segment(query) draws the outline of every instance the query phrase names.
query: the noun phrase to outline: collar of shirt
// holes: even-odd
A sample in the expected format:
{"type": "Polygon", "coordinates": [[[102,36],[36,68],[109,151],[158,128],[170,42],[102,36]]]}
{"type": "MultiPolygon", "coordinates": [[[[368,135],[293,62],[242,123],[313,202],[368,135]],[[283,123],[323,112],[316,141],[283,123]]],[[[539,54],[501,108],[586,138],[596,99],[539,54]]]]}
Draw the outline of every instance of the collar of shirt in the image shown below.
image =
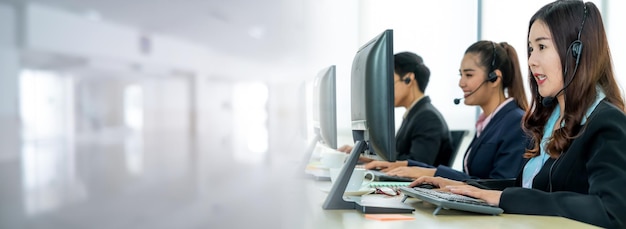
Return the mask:
{"type": "MultiPolygon", "coordinates": [[[[557,121],[560,114],[560,109],[555,107],[544,128],[544,133],[542,139],[540,143],[540,154],[537,156],[530,159],[526,164],[523,169],[522,178],[522,187],[527,188],[532,188],[532,185],[534,178],[548,158],[549,158],[549,154],[545,152],[547,152],[547,145],[552,138],[552,134],[557,121]]],[[[587,110],[581,121],[581,125],[584,125],[586,123],[587,119],[595,109],[600,102],[606,97],[601,87],[596,86],[597,94],[594,102],[587,110]]],[[[564,127],[565,122],[561,122],[559,126],[564,127]]]]}
{"type": "Polygon", "coordinates": [[[414,101],[406,110],[403,116],[403,119],[405,119],[412,108],[420,101],[425,97],[427,96],[423,96],[419,98],[414,101]]]}
{"type": "Polygon", "coordinates": [[[476,123],[476,136],[478,137],[484,129],[489,123],[490,121],[495,115],[503,107],[510,102],[514,100],[513,99],[512,97],[507,99],[496,108],[489,116],[485,116],[484,113],[481,113],[476,123]]]}

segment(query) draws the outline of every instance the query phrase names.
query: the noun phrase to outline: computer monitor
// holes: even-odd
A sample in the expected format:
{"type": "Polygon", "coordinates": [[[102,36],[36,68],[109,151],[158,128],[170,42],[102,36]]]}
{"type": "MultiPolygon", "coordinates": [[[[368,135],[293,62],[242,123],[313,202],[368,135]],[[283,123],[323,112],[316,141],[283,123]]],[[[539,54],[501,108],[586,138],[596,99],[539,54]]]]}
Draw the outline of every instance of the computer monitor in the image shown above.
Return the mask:
{"type": "Polygon", "coordinates": [[[361,153],[371,149],[384,160],[395,161],[395,138],[394,105],[394,83],[393,76],[394,72],[393,35],[393,30],[386,30],[362,46],[357,52],[354,58],[351,71],[351,110],[353,137],[355,141],[355,145],[341,171],[335,181],[323,205],[323,209],[357,209],[366,213],[408,213],[414,211],[411,207],[395,203],[388,205],[372,205],[364,204],[358,200],[343,200],[343,194],[361,153]]]}
{"type": "Polygon", "coordinates": [[[314,81],[313,96],[313,120],[314,132],[320,136],[319,142],[333,149],[337,149],[337,135],[336,88],[336,66],[332,65],[321,70],[317,75],[314,81]]]}
{"type": "Polygon", "coordinates": [[[316,148],[321,147],[326,147],[334,149],[337,149],[337,125],[336,92],[336,65],[331,65],[333,66],[326,67],[319,71],[313,80],[311,109],[314,137],[306,149],[303,160],[302,170],[305,170],[316,148]]]}
{"type": "Polygon", "coordinates": [[[396,156],[395,149],[394,89],[393,81],[394,69],[394,62],[392,32],[391,30],[387,30],[363,46],[357,53],[352,64],[351,79],[351,118],[352,122],[353,138],[355,142],[362,141],[367,142],[365,151],[373,151],[381,158],[388,161],[395,161],[396,156]]]}

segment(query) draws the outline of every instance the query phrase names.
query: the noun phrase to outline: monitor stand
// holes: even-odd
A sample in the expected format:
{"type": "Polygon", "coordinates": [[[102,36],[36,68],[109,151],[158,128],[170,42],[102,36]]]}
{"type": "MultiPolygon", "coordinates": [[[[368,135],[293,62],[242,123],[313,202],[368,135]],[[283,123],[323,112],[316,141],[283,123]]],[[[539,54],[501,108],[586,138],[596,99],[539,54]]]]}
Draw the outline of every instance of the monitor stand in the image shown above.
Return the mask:
{"type": "Polygon", "coordinates": [[[311,175],[306,173],[307,166],[308,166],[311,161],[311,159],[312,155],[319,140],[320,142],[321,136],[317,133],[316,133],[314,138],[309,144],[302,159],[301,163],[298,169],[300,169],[302,176],[307,177],[315,177],[311,175]]]}
{"type": "Polygon", "coordinates": [[[365,201],[359,197],[351,197],[346,200],[343,196],[347,185],[361,154],[365,149],[368,144],[364,141],[357,141],[350,154],[347,161],[341,170],[337,178],[333,184],[330,191],[323,204],[323,209],[329,210],[333,209],[335,210],[356,209],[364,213],[411,213],[415,209],[407,205],[396,199],[388,199],[384,201],[377,201],[373,202],[365,201]]]}

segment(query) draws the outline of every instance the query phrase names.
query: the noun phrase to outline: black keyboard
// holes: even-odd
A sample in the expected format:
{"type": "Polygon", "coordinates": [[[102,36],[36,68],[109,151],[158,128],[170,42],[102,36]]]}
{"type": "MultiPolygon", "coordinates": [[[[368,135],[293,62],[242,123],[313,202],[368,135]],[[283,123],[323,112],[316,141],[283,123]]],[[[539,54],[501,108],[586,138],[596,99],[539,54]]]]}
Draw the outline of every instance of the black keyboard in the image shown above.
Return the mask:
{"type": "Polygon", "coordinates": [[[432,214],[437,215],[441,208],[448,209],[453,209],[486,214],[497,215],[503,213],[503,209],[499,208],[500,207],[490,205],[484,201],[479,199],[433,189],[427,189],[415,187],[411,188],[407,187],[400,187],[400,189],[405,196],[413,197],[438,206],[438,208],[432,214]]]}
{"type": "Polygon", "coordinates": [[[394,176],[387,175],[386,173],[380,171],[374,170],[368,170],[371,171],[375,176],[375,180],[380,181],[387,181],[406,182],[412,182],[414,179],[406,177],[394,176]]]}

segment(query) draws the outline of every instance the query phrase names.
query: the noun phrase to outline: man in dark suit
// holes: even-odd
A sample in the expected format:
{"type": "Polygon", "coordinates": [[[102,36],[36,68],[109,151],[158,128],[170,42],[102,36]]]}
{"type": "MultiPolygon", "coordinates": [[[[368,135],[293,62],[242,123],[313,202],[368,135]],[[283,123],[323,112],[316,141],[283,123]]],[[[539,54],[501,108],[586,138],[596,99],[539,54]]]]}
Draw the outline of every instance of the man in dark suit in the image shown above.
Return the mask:
{"type": "MultiPolygon", "coordinates": [[[[430,72],[420,56],[414,53],[408,52],[402,52],[394,55],[394,103],[396,107],[405,107],[406,109],[401,126],[396,135],[396,159],[401,163],[405,163],[409,160],[419,161],[433,166],[444,165],[449,165],[450,158],[452,153],[451,137],[448,128],[447,124],[440,112],[432,105],[429,97],[423,94],[429,82],[430,72]]],[[[351,152],[351,147],[347,146],[343,146],[337,150],[347,152],[351,152]]],[[[372,159],[362,157],[359,161],[366,162],[372,162],[372,159]]]]}
{"type": "Polygon", "coordinates": [[[396,107],[405,107],[406,111],[401,126],[396,135],[396,147],[397,155],[396,159],[400,161],[413,160],[422,162],[433,166],[444,165],[448,165],[452,152],[451,139],[447,124],[440,112],[432,105],[429,97],[424,95],[424,93],[429,82],[430,72],[420,56],[410,52],[401,52],[394,55],[394,102],[396,107]]]}

